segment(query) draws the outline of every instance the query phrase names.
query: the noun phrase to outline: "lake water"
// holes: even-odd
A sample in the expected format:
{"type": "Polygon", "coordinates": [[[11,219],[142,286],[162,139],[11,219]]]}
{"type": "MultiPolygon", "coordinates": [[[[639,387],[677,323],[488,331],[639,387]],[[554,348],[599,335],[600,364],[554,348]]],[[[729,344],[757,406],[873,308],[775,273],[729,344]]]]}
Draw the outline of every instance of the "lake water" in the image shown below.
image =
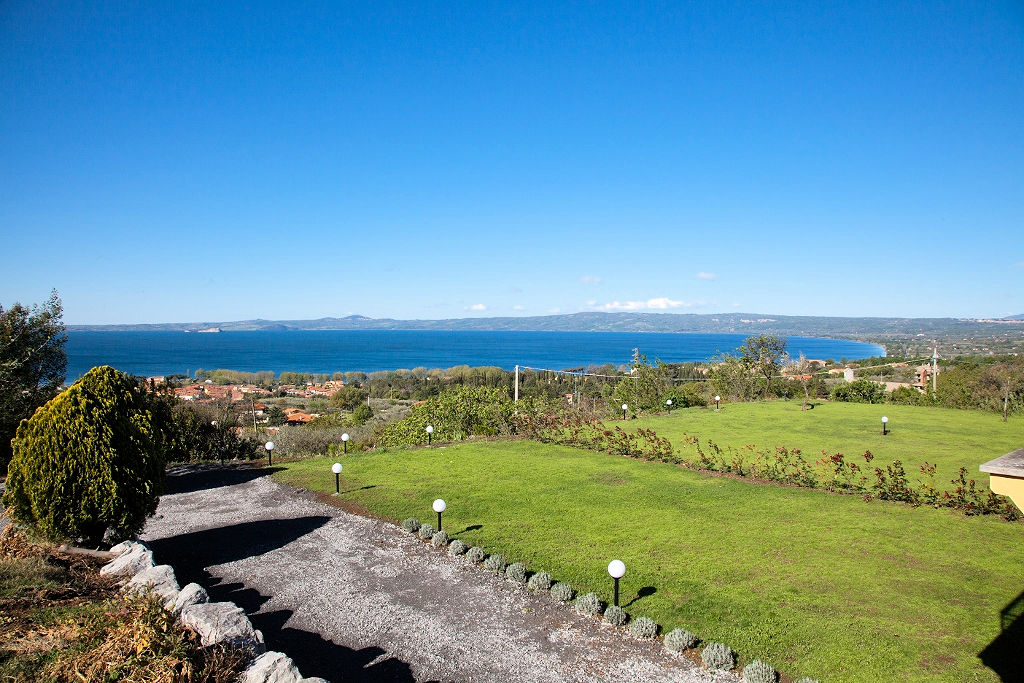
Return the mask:
{"type": "MultiPolygon", "coordinates": [[[[495,366],[511,370],[516,364],[542,368],[559,369],[609,363],[628,364],[636,347],[652,361],[677,362],[702,361],[739,348],[746,335],[737,334],[590,332],[339,330],[309,331],[263,331],[207,333],[162,332],[68,332],[68,356],[67,379],[70,383],[96,365],[108,365],[135,375],[148,376],[221,369],[256,372],[265,370],[322,373],[427,368],[448,368],[456,365],[495,366]]],[[[853,341],[804,337],[788,337],[787,350],[795,358],[801,351],[809,358],[855,359],[885,354],[881,346],[853,341]]]]}

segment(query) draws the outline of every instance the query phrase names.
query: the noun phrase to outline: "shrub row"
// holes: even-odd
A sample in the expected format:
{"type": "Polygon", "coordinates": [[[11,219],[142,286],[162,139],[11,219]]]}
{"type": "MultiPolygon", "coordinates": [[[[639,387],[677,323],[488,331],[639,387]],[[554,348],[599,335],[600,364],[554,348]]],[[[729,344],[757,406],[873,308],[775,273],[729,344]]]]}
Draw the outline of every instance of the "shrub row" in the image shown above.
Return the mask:
{"type": "Polygon", "coordinates": [[[693,469],[729,473],[745,477],[755,477],[795,486],[861,495],[868,499],[874,498],[955,509],[969,515],[997,514],[1012,522],[1021,518],[1021,513],[1009,499],[989,491],[979,491],[976,481],[968,478],[966,468],[961,468],[947,490],[935,486],[936,466],[928,463],[920,466],[922,478],[915,483],[910,481],[901,462],[897,460],[884,468],[870,465],[874,455],[865,450],[863,465],[839,453],[822,452],[819,459],[809,462],[799,449],[789,449],[783,446],[759,449],[749,446],[739,449],[719,446],[709,439],[703,445],[697,437],[685,437],[682,448],[694,452],[689,459],[675,452],[670,442],[649,429],[638,429],[630,433],[618,426],[608,429],[601,421],[570,415],[522,414],[516,416],[519,435],[540,441],[637,458],[677,464],[693,469]]]}
{"type": "MultiPolygon", "coordinates": [[[[596,593],[590,592],[573,599],[576,591],[567,583],[553,582],[550,573],[542,571],[530,574],[522,562],[509,563],[501,553],[488,554],[480,547],[469,547],[460,539],[450,540],[446,531],[435,531],[430,524],[421,524],[415,517],[402,521],[401,528],[440,549],[446,548],[451,556],[465,555],[470,561],[483,567],[487,571],[510,580],[536,592],[548,591],[552,598],[563,603],[573,602],[575,609],[582,614],[590,616],[603,616],[603,622],[616,627],[625,627],[630,634],[639,639],[655,639],[661,627],[653,620],[643,616],[633,618],[622,608],[616,605],[606,606],[596,593]]],[[[728,646],[715,642],[706,644],[701,653],[702,662],[710,669],[730,670],[736,666],[736,656],[728,646]]],[[[694,648],[700,641],[696,635],[682,628],[678,628],[664,635],[664,646],[670,651],[678,653],[694,648]]],[[[742,670],[743,680],[747,683],[775,683],[778,675],[772,667],[760,660],[754,660],[742,670]]],[[[797,683],[818,683],[812,679],[804,678],[797,683]]]]}

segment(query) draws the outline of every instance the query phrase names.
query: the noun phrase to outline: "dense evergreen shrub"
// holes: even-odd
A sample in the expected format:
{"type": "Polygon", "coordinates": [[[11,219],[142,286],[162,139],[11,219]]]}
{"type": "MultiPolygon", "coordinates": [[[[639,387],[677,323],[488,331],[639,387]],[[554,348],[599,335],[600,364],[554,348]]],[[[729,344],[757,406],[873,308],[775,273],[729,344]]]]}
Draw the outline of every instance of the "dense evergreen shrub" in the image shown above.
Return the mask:
{"type": "Polygon", "coordinates": [[[581,613],[592,616],[597,615],[601,613],[603,604],[599,597],[595,593],[591,592],[577,598],[575,605],[576,609],[581,613]]]}
{"type": "Polygon", "coordinates": [[[131,378],[106,365],[93,369],[22,422],[12,443],[13,454],[3,504],[10,507],[16,519],[33,527],[51,539],[82,539],[91,546],[100,544],[108,528],[114,536],[125,537],[142,530],[147,516],[155,511],[165,478],[165,461],[156,435],[160,425],[154,425],[144,393],[131,378]]]}
{"type": "Polygon", "coordinates": [[[462,541],[458,539],[454,539],[448,547],[448,551],[450,555],[455,556],[460,555],[464,553],[468,550],[468,546],[462,541]]]}
{"type": "Polygon", "coordinates": [[[697,644],[698,640],[696,635],[682,628],[677,628],[667,634],[664,641],[665,647],[669,650],[675,652],[680,652],[692,648],[697,644]]]}
{"type": "Polygon", "coordinates": [[[604,620],[605,622],[614,626],[622,626],[628,621],[628,614],[625,610],[618,606],[612,605],[607,608],[604,613],[604,620]]]}
{"type": "Polygon", "coordinates": [[[468,550],[467,554],[467,558],[472,561],[476,563],[483,562],[486,556],[485,552],[482,548],[478,547],[473,547],[468,550]]]}
{"type": "Polygon", "coordinates": [[[511,580],[518,583],[525,583],[527,579],[527,571],[525,566],[523,563],[517,562],[509,565],[506,570],[506,577],[511,580]]]}
{"type": "Polygon", "coordinates": [[[408,518],[402,521],[402,528],[410,533],[414,533],[418,531],[421,525],[418,519],[414,518],[408,518]]]}
{"type": "Polygon", "coordinates": [[[729,647],[721,643],[713,642],[705,646],[701,653],[701,657],[703,662],[707,667],[715,669],[726,670],[732,669],[735,664],[735,655],[729,647]]]}
{"type": "Polygon", "coordinates": [[[434,547],[439,548],[444,548],[448,545],[449,539],[448,533],[442,530],[435,533],[431,538],[431,542],[434,547]]]}
{"type": "Polygon", "coordinates": [[[424,541],[428,541],[432,540],[433,536],[436,532],[436,531],[431,524],[427,523],[420,526],[418,532],[419,537],[424,541]]]}
{"type": "Polygon", "coordinates": [[[561,602],[567,602],[573,599],[574,593],[574,589],[569,585],[565,583],[555,583],[550,589],[550,593],[552,597],[561,602]]]}
{"type": "Polygon", "coordinates": [[[775,683],[777,677],[776,672],[770,665],[760,660],[755,660],[743,668],[742,676],[744,683],[775,683]]]}
{"type": "Polygon", "coordinates": [[[629,632],[636,637],[647,639],[656,638],[659,628],[658,624],[648,617],[639,617],[631,621],[629,628],[629,632]]]}
{"type": "Polygon", "coordinates": [[[551,575],[546,572],[539,572],[531,576],[527,584],[528,588],[538,591],[550,590],[552,582],[551,575]]]}
{"type": "Polygon", "coordinates": [[[484,560],[484,568],[496,574],[500,574],[504,572],[507,565],[506,559],[500,554],[492,554],[484,560]]]}

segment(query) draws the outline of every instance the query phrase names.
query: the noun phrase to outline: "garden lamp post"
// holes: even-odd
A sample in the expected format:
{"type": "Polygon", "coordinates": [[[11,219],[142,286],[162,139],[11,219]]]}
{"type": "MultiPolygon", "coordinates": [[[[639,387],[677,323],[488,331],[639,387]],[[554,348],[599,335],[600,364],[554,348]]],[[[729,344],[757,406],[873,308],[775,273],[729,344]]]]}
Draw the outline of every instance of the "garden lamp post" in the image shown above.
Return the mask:
{"type": "Polygon", "coordinates": [[[610,562],[608,566],[608,572],[614,580],[614,606],[619,607],[619,581],[625,572],[625,566],[623,562],[617,559],[610,562]]]}
{"type": "Polygon", "coordinates": [[[884,415],[881,419],[882,425],[882,434],[886,436],[888,432],[887,427],[888,421],[888,417],[884,415]]]}
{"type": "Polygon", "coordinates": [[[673,402],[671,398],[666,400],[666,405],[669,412],[671,412],[673,402]]]}
{"type": "Polygon", "coordinates": [[[267,452],[268,458],[268,466],[272,464],[272,452],[274,448],[274,444],[272,441],[268,441],[265,445],[265,448],[267,452]]]}
{"type": "Polygon", "coordinates": [[[343,444],[344,454],[347,454],[347,444],[350,439],[350,435],[347,433],[343,433],[341,437],[343,444]]]}
{"type": "Polygon", "coordinates": [[[717,395],[714,398],[716,409],[715,407],[716,413],[719,409],[720,397],[721,396],[717,395]]]}
{"type": "Polygon", "coordinates": [[[623,420],[627,419],[626,418],[628,408],[628,404],[623,403],[621,407],[623,412],[623,420]]]}
{"type": "Polygon", "coordinates": [[[433,429],[432,425],[427,425],[425,429],[428,439],[428,446],[431,444],[433,429]]]}
{"type": "Polygon", "coordinates": [[[446,508],[446,502],[442,499],[436,499],[432,505],[433,510],[437,513],[438,521],[437,530],[441,532],[442,526],[442,513],[446,508]]]}
{"type": "Polygon", "coordinates": [[[340,474],[343,468],[341,463],[336,462],[332,466],[332,471],[335,475],[336,481],[336,494],[340,494],[340,474]]]}

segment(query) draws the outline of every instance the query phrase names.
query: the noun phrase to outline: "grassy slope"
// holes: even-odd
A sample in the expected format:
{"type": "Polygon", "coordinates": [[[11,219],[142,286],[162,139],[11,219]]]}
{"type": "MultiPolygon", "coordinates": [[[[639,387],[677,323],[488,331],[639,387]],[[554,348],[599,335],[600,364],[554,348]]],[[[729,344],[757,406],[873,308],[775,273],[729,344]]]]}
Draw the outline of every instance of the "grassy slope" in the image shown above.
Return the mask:
{"type": "Polygon", "coordinates": [[[752,444],[759,448],[781,446],[801,449],[805,458],[811,462],[821,457],[821,451],[839,452],[861,465],[863,451],[870,450],[876,458],[871,466],[888,464],[901,459],[912,482],[919,478],[919,466],[925,462],[938,465],[934,484],[939,488],[951,488],[949,482],[963,465],[981,488],[988,488],[988,476],[979,473],[978,465],[1024,446],[1024,420],[1017,416],[1002,424],[1000,415],[985,412],[926,407],[837,403],[819,403],[813,410],[801,411],[801,401],[775,401],[771,402],[727,404],[717,414],[713,409],[695,408],[674,411],[670,414],[620,422],[608,422],[629,428],[646,427],[669,439],[676,451],[688,459],[697,460],[696,450],[684,443],[683,435],[698,436],[703,443],[710,439],[720,446],[739,448],[752,444]],[[882,437],[880,417],[888,415],[891,434],[882,437]]]}
{"type": "MultiPolygon", "coordinates": [[[[445,529],[463,541],[526,563],[531,570],[550,570],[555,578],[611,598],[607,562],[617,556],[628,565],[622,588],[625,604],[642,592],[644,596],[626,610],[656,619],[666,631],[682,625],[708,640],[725,641],[747,660],[761,656],[788,675],[814,675],[826,680],[996,680],[994,673],[982,667],[975,655],[999,633],[999,611],[1017,595],[1024,580],[1020,551],[1024,544],[1024,526],[990,518],[967,518],[951,512],[798,489],[765,486],[692,472],[679,467],[526,442],[495,442],[349,456],[345,464],[342,496],[394,521],[410,516],[437,523],[429,505],[436,496],[446,498],[445,529]]],[[[333,491],[330,461],[319,459],[287,464],[277,476],[291,485],[333,491]]]]}

